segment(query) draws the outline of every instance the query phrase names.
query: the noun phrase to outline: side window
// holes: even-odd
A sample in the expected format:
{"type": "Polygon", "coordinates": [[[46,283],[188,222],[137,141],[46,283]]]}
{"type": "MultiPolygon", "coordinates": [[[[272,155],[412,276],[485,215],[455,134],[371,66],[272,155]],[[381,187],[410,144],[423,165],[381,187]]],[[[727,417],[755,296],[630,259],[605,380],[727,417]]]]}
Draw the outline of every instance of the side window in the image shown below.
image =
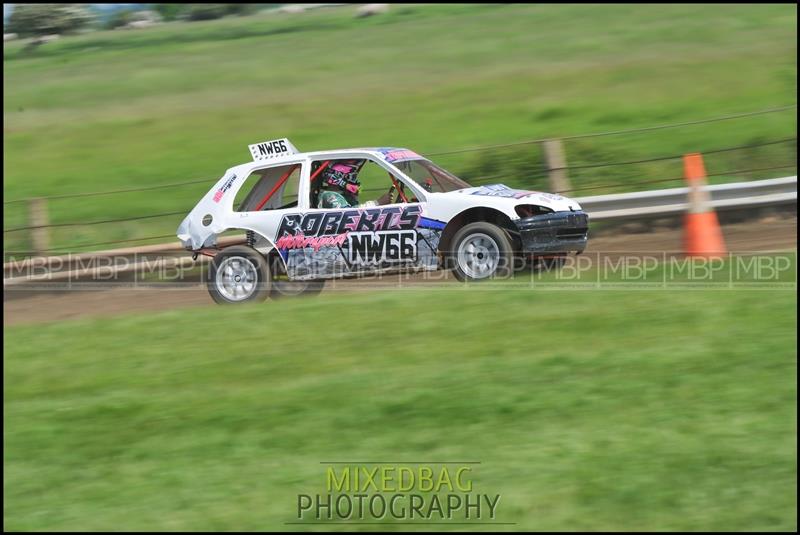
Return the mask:
{"type": "Polygon", "coordinates": [[[362,185],[361,196],[362,202],[372,201],[379,205],[388,204],[398,204],[415,202],[419,201],[414,196],[413,191],[409,188],[400,180],[378,164],[368,160],[366,164],[359,175],[359,179],[362,185]]]}
{"type": "Polygon", "coordinates": [[[252,172],[238,192],[234,204],[234,209],[238,212],[271,210],[294,207],[298,205],[298,194],[300,179],[301,163],[260,169],[252,172]]]}
{"type": "Polygon", "coordinates": [[[315,208],[328,208],[333,207],[325,204],[326,192],[332,192],[343,197],[339,200],[350,206],[355,206],[368,204],[383,205],[397,203],[416,202],[410,189],[405,187],[403,183],[378,164],[368,159],[344,160],[314,161],[311,168],[312,181],[310,191],[310,207],[315,208]],[[346,177],[347,166],[353,171],[360,186],[357,194],[349,193],[339,186],[327,180],[330,175],[335,183],[337,176],[335,172],[341,169],[346,177]],[[324,165],[325,169],[318,171],[324,165]]]}
{"type": "MultiPolygon", "coordinates": [[[[361,183],[361,195],[362,202],[373,201],[379,204],[390,204],[390,201],[381,198],[387,195],[392,184],[392,182],[387,171],[376,163],[368,160],[359,175],[359,180],[361,183]]],[[[393,193],[392,199],[395,197],[393,193]]]]}

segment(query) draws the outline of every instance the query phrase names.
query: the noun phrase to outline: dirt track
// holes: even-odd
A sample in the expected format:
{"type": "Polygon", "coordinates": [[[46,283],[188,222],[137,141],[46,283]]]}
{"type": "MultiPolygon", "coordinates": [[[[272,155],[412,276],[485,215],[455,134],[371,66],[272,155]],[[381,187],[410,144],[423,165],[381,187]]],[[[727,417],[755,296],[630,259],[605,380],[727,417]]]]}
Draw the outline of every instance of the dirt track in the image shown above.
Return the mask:
{"type": "MultiPolygon", "coordinates": [[[[83,317],[102,316],[200,306],[214,306],[205,288],[199,285],[192,285],[179,289],[153,288],[121,288],[102,290],[25,291],[18,289],[4,290],[4,325],[60,321],[83,317]]],[[[730,252],[780,251],[795,248],[797,240],[797,219],[773,218],[754,222],[731,224],[722,228],[730,252]]],[[[682,237],[681,230],[663,230],[657,232],[637,234],[620,232],[616,234],[591,238],[586,254],[609,255],[616,253],[633,253],[680,252],[682,237]]],[[[384,288],[410,287],[428,284],[453,284],[451,276],[438,271],[433,281],[420,275],[383,277],[379,279],[341,280],[327,283],[325,292],[346,291],[350,292],[367,291],[384,288]]]]}

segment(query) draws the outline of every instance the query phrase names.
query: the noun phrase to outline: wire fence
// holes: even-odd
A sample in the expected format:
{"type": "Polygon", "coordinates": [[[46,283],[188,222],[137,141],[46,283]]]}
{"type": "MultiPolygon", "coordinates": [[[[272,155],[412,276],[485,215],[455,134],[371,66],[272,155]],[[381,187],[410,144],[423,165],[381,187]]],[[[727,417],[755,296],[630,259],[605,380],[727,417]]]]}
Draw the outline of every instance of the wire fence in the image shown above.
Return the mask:
{"type": "MultiPolygon", "coordinates": [[[[797,108],[796,104],[750,112],[684,122],[629,129],[562,136],[560,140],[570,140],[638,133],[732,120],[784,111],[797,108]]],[[[97,191],[70,193],[39,197],[22,198],[4,201],[4,205],[27,202],[34,199],[55,200],[108,195],[114,195],[181,187],[203,183],[208,184],[216,180],[216,179],[200,179],[156,185],[97,191]]],[[[153,219],[185,214],[187,210],[182,210],[136,216],[89,221],[55,223],[39,225],[21,226],[2,230],[4,234],[38,229],[51,228],[78,227],[153,219]]],[[[642,159],[569,165],[560,169],[575,171],[593,169],[618,167],[681,159],[683,154],[660,155],[642,159]]],[[[586,186],[562,190],[557,193],[566,193],[663,183],[683,180],[683,177],[661,179],[631,180],[586,186]]],[[[485,151],[541,143],[553,138],[543,138],[523,141],[428,153],[424,156],[437,156],[485,151]]],[[[788,143],[797,141],[797,136],[731,147],[715,148],[698,151],[705,155],[723,153],[788,143]]],[[[165,235],[109,241],[75,246],[85,248],[167,238],[175,235],[165,235]]],[[[740,169],[708,174],[709,177],[791,168],[797,165],[793,164],[749,169],[740,169]]],[[[491,175],[469,181],[474,184],[486,183],[490,181],[514,178],[508,175],[491,175]]],[[[552,169],[542,168],[535,178],[541,178],[552,169]]],[[[49,249],[41,252],[57,251],[62,249],[49,249]]]]}
{"type": "MultiPolygon", "coordinates": [[[[175,239],[175,234],[153,236],[82,244],[74,246],[81,248],[90,248],[109,245],[116,245],[126,243],[139,242],[159,239],[163,240],[168,238],[175,239]]],[[[729,170],[724,172],[710,173],[706,176],[711,177],[732,175],[792,168],[796,166],[794,164],[786,165],[765,167],[737,170],[729,170]]],[[[614,183],[604,184],[559,191],[555,193],[570,193],[600,189],[605,189],[617,187],[629,187],[632,183],[626,182],[624,183],[614,183]]],[[[639,181],[635,184],[651,184],[682,181],[686,179],[684,176],[670,178],[639,181]]],[[[46,253],[67,252],[66,248],[59,248],[47,249],[41,252],[46,253]]],[[[172,213],[164,215],[175,215],[172,213]]]]}
{"type": "MultiPolygon", "coordinates": [[[[46,200],[56,200],[74,198],[97,196],[119,194],[146,191],[177,187],[202,183],[209,183],[211,179],[200,179],[196,180],[158,185],[124,189],[73,193],[55,195],[39,197],[34,197],[46,200]]],[[[27,202],[33,199],[33,197],[4,201],[4,204],[10,204],[27,202]]]]}
{"type": "Polygon", "coordinates": [[[563,141],[637,133],[641,133],[659,130],[725,121],[785,111],[797,108],[797,103],[784,106],[755,111],[684,122],[621,130],[590,133],[534,139],[510,143],[484,146],[429,153],[425,156],[438,156],[498,149],[521,146],[540,143],[557,138],[563,141]]]}
{"type": "MultiPolygon", "coordinates": [[[[175,234],[169,234],[168,235],[150,236],[151,237],[136,238],[99,242],[77,245],[74,247],[89,248],[108,245],[116,245],[124,243],[128,243],[139,242],[158,239],[161,240],[169,238],[177,240],[175,234]]],[[[62,248],[53,248],[39,251],[45,253],[68,252],[65,248],[61,247],[62,248]]]]}
{"type": "MultiPolygon", "coordinates": [[[[630,165],[648,163],[659,161],[672,160],[677,160],[682,158],[684,154],[675,155],[661,156],[637,160],[578,165],[568,166],[564,168],[568,170],[589,169],[605,167],[630,165]]],[[[765,142],[710,150],[696,151],[706,155],[756,148],[773,145],[786,143],[797,140],[796,136],[791,138],[786,138],[765,142]]]]}
{"type": "MultiPolygon", "coordinates": [[[[135,216],[91,221],[55,223],[42,225],[31,225],[4,229],[3,234],[8,233],[45,228],[51,228],[98,225],[166,217],[185,214],[185,210],[135,216]]],[[[571,170],[633,165],[660,161],[681,159],[684,155],[667,155],[644,159],[572,166],[563,168],[571,170]]],[[[704,154],[711,154],[743,150],[796,141],[797,137],[793,137],[759,143],[699,151],[704,154]]],[[[672,181],[677,179],[643,180],[592,186],[560,191],[565,192],[581,191],[591,189],[600,189],[606,187],[635,186],[639,184],[648,184],[672,181]]],[[[509,178],[509,175],[497,175],[490,177],[483,177],[472,182],[477,184],[485,183],[489,180],[509,178]]],[[[735,174],[747,172],[742,170],[738,170],[728,173],[720,173],[708,176],[723,176],[727,174],[735,174]]],[[[791,166],[781,166],[778,168],[785,168],[791,166]]],[[[363,190],[367,191],[378,191],[376,190],[363,190]]]]}
{"type": "Polygon", "coordinates": [[[22,227],[18,227],[4,230],[4,233],[45,228],[53,228],[79,226],[88,226],[100,224],[105,224],[140,220],[156,218],[184,214],[187,212],[183,210],[178,211],[129,217],[124,218],[110,219],[95,221],[58,223],[42,225],[35,225],[22,227]]]}
{"type": "MultiPolygon", "coordinates": [[[[659,130],[732,120],[767,114],[776,113],[797,108],[797,103],[784,106],[742,113],[684,122],[621,130],[579,134],[557,137],[563,141],[636,133],[641,133],[659,130]]],[[[4,200],[2,204],[10,204],[26,202],[36,198],[47,200],[54,200],[83,197],[120,194],[170,188],[212,182],[216,179],[200,179],[149,186],[111,190],[70,193],[46,196],[32,197],[8,200],[4,200]]],[[[423,156],[437,156],[484,151],[541,143],[555,138],[551,137],[535,139],[503,144],[489,145],[453,150],[427,153],[423,156]]],[[[624,162],[611,163],[586,166],[573,166],[566,169],[575,169],[597,167],[612,165],[620,165],[624,162]]],[[[660,159],[669,159],[674,157],[664,157],[646,161],[656,161],[660,159]]],[[[787,140],[779,140],[765,144],[781,143],[787,140]]],[[[734,150],[740,147],[735,147],[721,150],[734,150]]]]}
{"type": "MultiPolygon", "coordinates": [[[[765,167],[739,170],[731,170],[723,172],[710,173],[705,176],[709,177],[715,177],[732,175],[791,168],[795,167],[795,163],[790,165],[786,165],[765,167]]],[[[618,187],[628,187],[632,185],[631,182],[618,183],[608,183],[604,184],[558,191],[557,193],[571,193],[580,191],[584,191],[596,189],[606,189],[618,187]]],[[[685,176],[671,178],[650,180],[643,180],[635,182],[634,185],[639,185],[669,182],[680,181],[685,181],[685,176]]]]}

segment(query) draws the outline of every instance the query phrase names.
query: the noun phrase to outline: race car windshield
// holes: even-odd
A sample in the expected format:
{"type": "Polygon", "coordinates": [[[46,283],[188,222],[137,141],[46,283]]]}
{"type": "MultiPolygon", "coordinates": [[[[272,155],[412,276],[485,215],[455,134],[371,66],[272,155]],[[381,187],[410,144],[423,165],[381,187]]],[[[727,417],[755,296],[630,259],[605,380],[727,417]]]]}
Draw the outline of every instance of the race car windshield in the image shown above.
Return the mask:
{"type": "Polygon", "coordinates": [[[397,162],[393,162],[395,166],[427,190],[433,192],[448,192],[473,187],[466,182],[431,162],[423,159],[416,159],[397,162]]]}

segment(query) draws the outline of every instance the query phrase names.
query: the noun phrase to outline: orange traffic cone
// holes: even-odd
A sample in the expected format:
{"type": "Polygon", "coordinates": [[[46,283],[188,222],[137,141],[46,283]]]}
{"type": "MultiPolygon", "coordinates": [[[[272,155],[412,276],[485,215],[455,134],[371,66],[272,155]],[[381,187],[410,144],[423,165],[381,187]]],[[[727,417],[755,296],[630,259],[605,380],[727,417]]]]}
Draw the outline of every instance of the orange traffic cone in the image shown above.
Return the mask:
{"type": "Polygon", "coordinates": [[[684,240],[684,248],[686,256],[696,256],[708,258],[715,258],[723,256],[726,252],[726,248],[717,215],[710,203],[710,192],[701,189],[706,183],[706,175],[702,155],[698,153],[684,155],[684,170],[689,189],[688,197],[689,203],[689,210],[685,217],[684,240]]]}

